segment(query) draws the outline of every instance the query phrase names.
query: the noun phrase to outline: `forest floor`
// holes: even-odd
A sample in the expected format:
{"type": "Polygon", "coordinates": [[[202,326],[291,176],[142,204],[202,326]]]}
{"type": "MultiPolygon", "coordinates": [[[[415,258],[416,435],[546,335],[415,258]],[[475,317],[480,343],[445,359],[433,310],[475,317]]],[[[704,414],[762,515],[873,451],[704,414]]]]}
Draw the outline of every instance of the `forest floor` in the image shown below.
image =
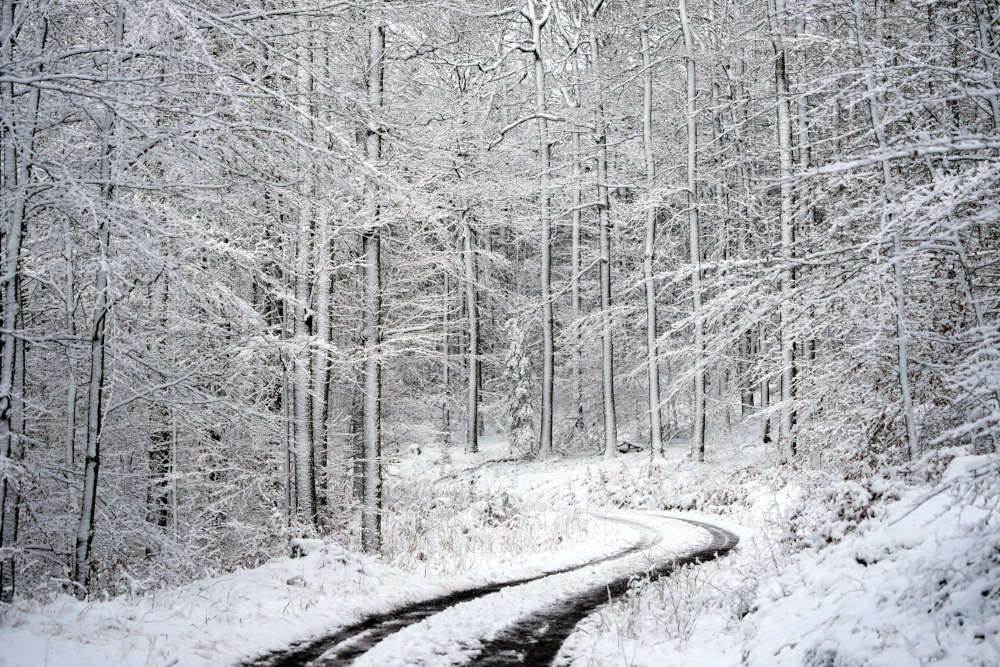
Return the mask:
{"type": "MultiPolygon", "coordinates": [[[[600,518],[602,512],[640,510],[709,521],[740,535],[738,549],[715,562],[683,567],[666,579],[636,581],[623,596],[584,620],[563,645],[558,665],[799,665],[1000,664],[1000,531],[996,519],[998,456],[973,456],[963,450],[940,450],[892,474],[866,481],[846,481],[823,473],[773,464],[771,451],[757,444],[756,429],[749,427],[712,439],[706,464],[689,462],[684,443],[672,443],[663,458],[634,452],[611,459],[584,455],[544,461],[509,460],[504,441],[486,438],[478,455],[417,441],[401,446],[386,470],[385,554],[380,561],[329,542],[303,541],[306,557],[279,559],[266,565],[139,596],[84,603],[67,596],[43,605],[19,601],[0,616],[0,665],[212,665],[241,661],[408,603],[499,580],[527,577],[611,554],[639,538],[637,530],[600,518]]],[[[678,551],[698,541],[697,529],[673,521],[665,531],[678,551]]],[[[421,636],[414,625],[407,636],[421,636]]]]}

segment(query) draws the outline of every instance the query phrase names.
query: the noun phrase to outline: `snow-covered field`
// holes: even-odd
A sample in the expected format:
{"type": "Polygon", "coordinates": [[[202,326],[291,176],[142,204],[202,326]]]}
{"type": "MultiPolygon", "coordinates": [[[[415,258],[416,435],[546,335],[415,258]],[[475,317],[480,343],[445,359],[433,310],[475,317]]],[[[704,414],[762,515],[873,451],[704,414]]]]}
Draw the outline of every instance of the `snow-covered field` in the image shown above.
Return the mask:
{"type": "MultiPolygon", "coordinates": [[[[66,596],[44,605],[20,602],[5,610],[0,635],[0,663],[7,665],[215,665],[250,658],[412,602],[491,582],[531,576],[610,554],[641,538],[643,531],[601,518],[600,513],[639,509],[658,514],[708,520],[741,536],[739,548],[720,561],[683,568],[667,579],[636,584],[625,596],[584,620],[562,648],[559,665],[803,665],[1000,664],[1000,532],[994,522],[997,498],[983,482],[997,477],[997,457],[944,455],[914,467],[915,474],[861,484],[771,465],[748,431],[717,445],[704,466],[686,462],[682,444],[652,462],[645,452],[609,460],[587,457],[538,462],[502,461],[505,443],[493,438],[477,456],[429,445],[406,450],[388,473],[385,559],[381,561],[327,543],[305,542],[306,555],[133,598],[84,603],[66,596]]],[[[511,620],[623,568],[634,567],[647,555],[584,569],[466,603],[399,632],[363,657],[366,665],[446,663],[463,659],[511,620]]],[[[664,518],[649,518],[657,527],[661,554],[689,547],[705,537],[694,527],[664,518]]]]}

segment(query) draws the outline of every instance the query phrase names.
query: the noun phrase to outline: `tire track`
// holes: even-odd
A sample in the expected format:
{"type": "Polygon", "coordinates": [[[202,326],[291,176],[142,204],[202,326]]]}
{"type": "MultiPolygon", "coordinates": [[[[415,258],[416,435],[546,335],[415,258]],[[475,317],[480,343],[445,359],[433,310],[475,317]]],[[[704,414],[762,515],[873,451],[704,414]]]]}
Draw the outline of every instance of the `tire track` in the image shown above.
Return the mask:
{"type": "Polygon", "coordinates": [[[662,537],[649,529],[645,524],[618,517],[596,515],[609,520],[631,525],[650,535],[648,537],[609,555],[583,563],[515,580],[503,581],[463,590],[405,606],[391,612],[371,616],[359,622],[328,635],[294,644],[291,648],[278,650],[247,662],[241,663],[242,667],[297,667],[301,666],[328,667],[351,664],[356,658],[387,637],[449,607],[494,593],[504,588],[532,582],[550,576],[574,571],[625,557],[653,546],[661,541],[662,537]]]}
{"type": "Polygon", "coordinates": [[[713,538],[708,546],[661,563],[651,569],[622,576],[520,620],[483,646],[479,654],[468,663],[478,667],[508,665],[549,665],[553,663],[562,645],[578,623],[600,606],[623,595],[636,575],[649,575],[655,578],[667,576],[679,566],[712,560],[731,551],[738,542],[738,537],[729,531],[707,523],[685,519],[676,519],[705,529],[713,538]]]}

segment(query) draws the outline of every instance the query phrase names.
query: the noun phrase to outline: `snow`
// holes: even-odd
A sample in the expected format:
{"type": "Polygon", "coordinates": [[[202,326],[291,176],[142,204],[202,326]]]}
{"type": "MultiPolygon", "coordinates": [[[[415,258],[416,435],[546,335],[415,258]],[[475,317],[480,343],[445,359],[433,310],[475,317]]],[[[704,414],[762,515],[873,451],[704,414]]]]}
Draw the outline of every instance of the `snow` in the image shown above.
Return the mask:
{"type": "MultiPolygon", "coordinates": [[[[458,575],[424,561],[418,571],[403,569],[319,540],[295,539],[292,543],[304,557],[281,559],[258,568],[239,571],[134,598],[122,597],[107,601],[81,602],[67,595],[43,606],[21,601],[6,609],[0,628],[0,664],[7,665],[216,665],[252,658],[296,641],[324,634],[373,614],[384,613],[405,604],[492,582],[530,577],[613,554],[638,538],[634,528],[585,514],[565,503],[546,508],[548,515],[562,518],[545,525],[566,527],[567,540],[558,542],[562,549],[525,550],[516,554],[492,545],[488,551],[478,552],[464,559],[476,568],[458,575]],[[576,531],[566,524],[586,524],[576,531]]],[[[401,462],[398,475],[426,473],[425,458],[401,462]]],[[[459,456],[459,464],[466,465],[472,461],[459,456]]]]}
{"type": "Polygon", "coordinates": [[[932,662],[973,665],[1000,664],[1000,604],[997,587],[1000,582],[1000,533],[988,524],[992,509],[969,503],[948,488],[989,464],[996,470],[997,456],[956,458],[944,473],[943,482],[929,497],[925,489],[910,489],[900,500],[889,503],[885,516],[863,522],[852,535],[823,550],[803,552],[793,567],[761,588],[758,604],[762,610],[752,618],[752,638],[747,645],[750,664],[798,665],[802,664],[891,665],[932,662]]]}
{"type": "MultiPolygon", "coordinates": [[[[707,464],[688,462],[680,446],[652,464],[646,452],[607,459],[566,457],[541,462],[501,461],[507,445],[498,438],[485,438],[478,456],[422,442],[391,465],[386,498],[393,498],[394,478],[422,490],[427,521],[448,518],[443,524],[403,534],[409,515],[397,515],[394,550],[381,561],[320,540],[295,539],[288,547],[306,555],[137,597],[84,603],[66,595],[46,605],[16,602],[0,616],[0,665],[216,665],[248,659],[410,603],[497,581],[528,577],[606,556],[642,539],[651,542],[645,550],[622,559],[550,576],[457,605],[389,636],[360,659],[358,665],[438,665],[464,662],[515,620],[593,586],[705,542],[705,531],[675,519],[704,520],[736,533],[742,541],[735,551],[717,561],[681,568],[668,578],[635,584],[623,597],[586,618],[564,643],[556,664],[668,666],[793,665],[1000,664],[1000,533],[990,521],[997,503],[998,457],[961,452],[914,464],[908,479],[839,480],[826,474],[775,466],[747,431],[711,448],[707,464]],[[406,547],[419,537],[421,557],[406,547]],[[931,478],[915,484],[921,470],[931,478]]],[[[415,499],[398,494],[396,502],[405,506],[415,499]]]]}

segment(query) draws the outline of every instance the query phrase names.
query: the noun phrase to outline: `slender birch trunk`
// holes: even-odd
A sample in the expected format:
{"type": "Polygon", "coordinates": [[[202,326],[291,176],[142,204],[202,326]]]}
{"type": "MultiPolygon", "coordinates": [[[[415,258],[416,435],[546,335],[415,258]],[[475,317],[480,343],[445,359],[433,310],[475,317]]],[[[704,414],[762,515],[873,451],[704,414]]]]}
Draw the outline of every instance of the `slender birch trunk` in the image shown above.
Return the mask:
{"type": "MultiPolygon", "coordinates": [[[[370,178],[366,187],[365,198],[366,213],[369,225],[362,238],[365,271],[364,284],[364,325],[365,381],[363,415],[364,479],[364,495],[362,503],[362,548],[367,554],[380,552],[382,544],[382,520],[381,513],[382,491],[380,410],[381,406],[381,363],[379,359],[382,323],[381,284],[381,226],[377,184],[370,178]]],[[[369,8],[369,45],[367,79],[367,95],[371,118],[368,125],[365,146],[366,159],[375,167],[380,160],[382,150],[380,129],[377,116],[383,104],[383,86],[385,35],[382,0],[376,0],[369,8]]]]}
{"type": "Polygon", "coordinates": [[[470,213],[464,212],[462,221],[463,241],[463,255],[465,275],[465,294],[469,343],[467,351],[467,369],[468,373],[467,384],[467,408],[466,447],[469,452],[475,453],[479,452],[478,437],[480,376],[479,341],[479,319],[476,284],[475,246],[472,227],[468,219],[470,213]]]}
{"type": "MultiPolygon", "coordinates": [[[[908,368],[908,328],[906,319],[904,281],[902,266],[903,249],[901,231],[892,228],[891,234],[893,249],[892,265],[895,308],[897,353],[897,372],[901,390],[904,418],[907,435],[907,457],[911,458],[920,453],[908,368]]],[[[889,147],[878,101],[871,60],[868,51],[864,30],[862,0],[855,0],[856,35],[866,87],[866,94],[873,131],[880,151],[885,152],[889,147]]],[[[893,226],[893,220],[887,209],[895,197],[896,188],[889,161],[883,158],[881,165],[883,184],[883,226],[893,226]]]]}
{"type": "Polygon", "coordinates": [[[706,363],[704,323],[702,304],[700,234],[697,198],[697,152],[696,95],[696,70],[694,56],[694,41],[687,10],[687,0],[679,0],[680,20],[684,38],[686,65],[687,171],[688,209],[690,260],[692,265],[692,284],[694,319],[695,373],[695,387],[693,411],[692,457],[703,463],[705,454],[706,408],[705,367],[706,363]]]}
{"type": "Polygon", "coordinates": [[[645,72],[643,91],[643,142],[647,196],[645,238],[643,260],[643,270],[646,304],[646,322],[648,403],[651,456],[654,451],[663,454],[661,415],[659,389],[659,375],[657,338],[656,288],[654,278],[654,270],[657,206],[654,198],[655,184],[655,166],[653,148],[652,121],[653,68],[651,60],[648,27],[644,23],[640,29],[640,45],[643,68],[645,72]]]}

